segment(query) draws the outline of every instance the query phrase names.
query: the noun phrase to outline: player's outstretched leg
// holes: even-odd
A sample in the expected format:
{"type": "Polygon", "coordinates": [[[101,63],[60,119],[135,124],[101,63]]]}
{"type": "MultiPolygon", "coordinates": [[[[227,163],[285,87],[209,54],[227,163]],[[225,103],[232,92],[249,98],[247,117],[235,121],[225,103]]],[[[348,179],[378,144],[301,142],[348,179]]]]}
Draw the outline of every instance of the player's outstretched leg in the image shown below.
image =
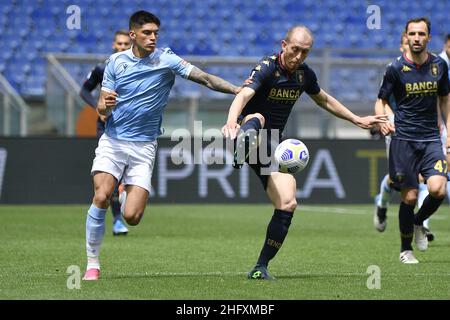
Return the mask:
{"type": "Polygon", "coordinates": [[[105,217],[111,196],[113,192],[116,181],[114,177],[111,174],[103,172],[98,172],[93,176],[93,181],[95,193],[92,203],[88,211],[86,222],[86,240],[87,262],[87,270],[82,280],[97,280],[100,275],[100,265],[99,258],[100,248],[103,240],[105,229],[105,217]]]}
{"type": "MultiPolygon", "coordinates": [[[[422,183],[419,184],[418,203],[419,210],[422,206],[425,199],[429,194],[428,189],[426,184],[422,183]]],[[[425,219],[423,223],[423,229],[428,240],[430,242],[434,240],[434,235],[430,229],[429,226],[429,219],[425,219]]]]}
{"type": "Polygon", "coordinates": [[[235,147],[233,161],[233,167],[237,169],[241,168],[248,157],[251,150],[257,149],[258,143],[258,137],[259,131],[262,127],[264,122],[263,116],[259,114],[254,114],[246,117],[243,124],[240,129],[235,141],[235,147]]]}
{"type": "Polygon", "coordinates": [[[86,241],[87,261],[87,265],[86,272],[82,280],[97,280],[100,275],[100,265],[99,258],[100,248],[103,240],[105,228],[105,217],[107,209],[97,208],[93,203],[88,212],[86,223],[86,241]]]}
{"type": "Polygon", "coordinates": [[[424,221],[428,219],[439,207],[443,201],[445,196],[445,191],[447,180],[447,178],[442,176],[434,175],[428,178],[427,182],[429,194],[425,198],[418,212],[414,217],[415,239],[416,244],[419,249],[423,251],[427,249],[428,245],[428,240],[425,229],[423,225],[424,221]]]}
{"type": "Polygon", "coordinates": [[[413,254],[412,242],[414,233],[414,213],[415,205],[417,198],[417,193],[416,189],[404,189],[401,196],[402,200],[400,204],[399,213],[399,226],[401,239],[400,262],[407,264],[415,264],[419,262],[413,254]]]}
{"type": "Polygon", "coordinates": [[[274,280],[275,278],[268,272],[268,264],[275,256],[281,247],[287,235],[297,203],[295,197],[296,184],[293,175],[276,172],[271,174],[268,181],[267,192],[274,205],[275,209],[272,217],[267,228],[265,240],[255,267],[248,273],[248,279],[274,280]]]}
{"type": "Polygon", "coordinates": [[[389,184],[389,175],[386,175],[383,179],[380,185],[380,192],[375,198],[375,203],[376,207],[374,213],[373,220],[374,226],[379,232],[383,232],[386,228],[387,224],[387,210],[389,203],[391,195],[392,189],[389,184]]]}
{"type": "Polygon", "coordinates": [[[116,187],[113,194],[111,198],[111,208],[113,216],[113,234],[114,236],[119,235],[126,235],[129,231],[122,220],[121,205],[119,201],[119,185],[116,185],[116,187]]]}
{"type": "Polygon", "coordinates": [[[257,262],[254,268],[249,272],[248,277],[250,279],[255,279],[274,280],[275,278],[269,273],[268,268],[269,261],[273,258],[281,247],[286,236],[290,225],[293,214],[293,212],[275,209],[272,217],[267,228],[265,241],[257,262]]]}
{"type": "Polygon", "coordinates": [[[146,205],[148,199],[149,193],[145,188],[135,185],[127,185],[123,192],[120,193],[119,199],[121,203],[121,211],[124,218],[126,222],[130,225],[134,226],[139,224],[142,219],[146,205]]]}

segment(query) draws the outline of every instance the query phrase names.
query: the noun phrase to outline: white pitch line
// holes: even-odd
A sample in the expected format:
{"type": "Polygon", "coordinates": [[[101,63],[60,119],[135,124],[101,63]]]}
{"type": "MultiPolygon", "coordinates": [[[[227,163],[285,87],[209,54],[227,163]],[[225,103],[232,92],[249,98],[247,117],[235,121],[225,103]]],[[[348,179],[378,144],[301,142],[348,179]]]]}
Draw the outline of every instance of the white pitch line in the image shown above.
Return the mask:
{"type": "Polygon", "coordinates": [[[350,209],[335,207],[324,207],[322,206],[318,207],[303,205],[300,204],[298,208],[299,208],[300,212],[303,208],[304,209],[308,211],[318,212],[329,213],[336,213],[353,214],[357,214],[362,215],[372,213],[366,210],[356,209],[350,209]]]}
{"type": "MultiPolygon", "coordinates": [[[[373,210],[355,209],[350,209],[335,207],[326,207],[322,206],[318,207],[313,206],[303,205],[300,204],[298,208],[301,212],[303,208],[304,209],[308,211],[326,213],[352,214],[357,215],[362,215],[373,214],[373,210]]],[[[449,216],[437,215],[433,215],[430,220],[447,220],[449,216]]]]}
{"type": "MultiPolygon", "coordinates": [[[[126,278],[129,277],[131,278],[136,277],[165,277],[170,276],[177,277],[186,277],[193,276],[191,277],[210,276],[245,276],[248,274],[245,272],[179,272],[146,272],[144,273],[109,273],[108,276],[109,279],[117,277],[117,276],[126,278]]],[[[355,276],[366,277],[369,275],[366,273],[291,273],[287,274],[279,274],[279,278],[306,277],[322,277],[337,276],[335,277],[344,276],[355,276]]],[[[414,276],[427,277],[431,276],[442,277],[450,277],[450,273],[415,273],[414,276]]],[[[389,277],[398,277],[405,276],[405,274],[391,273],[384,273],[384,276],[389,277]]],[[[49,277],[53,277],[60,276],[59,274],[38,274],[41,276],[49,277]]]]}

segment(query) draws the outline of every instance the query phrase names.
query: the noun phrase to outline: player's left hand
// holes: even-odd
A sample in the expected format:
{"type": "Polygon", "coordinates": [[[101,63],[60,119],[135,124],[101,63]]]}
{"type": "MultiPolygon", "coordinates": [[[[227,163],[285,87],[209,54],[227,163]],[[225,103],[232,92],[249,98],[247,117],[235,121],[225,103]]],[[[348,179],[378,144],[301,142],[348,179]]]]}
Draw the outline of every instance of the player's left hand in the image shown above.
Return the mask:
{"type": "Polygon", "coordinates": [[[99,114],[98,113],[100,120],[104,123],[105,123],[108,117],[108,116],[103,115],[99,114]]]}
{"type": "Polygon", "coordinates": [[[222,133],[226,139],[227,138],[229,137],[231,140],[235,139],[240,128],[240,125],[237,123],[229,123],[227,122],[222,128],[222,133]]]}
{"type": "Polygon", "coordinates": [[[356,125],[364,129],[370,129],[373,125],[381,123],[387,123],[388,121],[388,116],[386,115],[376,115],[374,116],[358,117],[357,122],[356,120],[356,125]]]}

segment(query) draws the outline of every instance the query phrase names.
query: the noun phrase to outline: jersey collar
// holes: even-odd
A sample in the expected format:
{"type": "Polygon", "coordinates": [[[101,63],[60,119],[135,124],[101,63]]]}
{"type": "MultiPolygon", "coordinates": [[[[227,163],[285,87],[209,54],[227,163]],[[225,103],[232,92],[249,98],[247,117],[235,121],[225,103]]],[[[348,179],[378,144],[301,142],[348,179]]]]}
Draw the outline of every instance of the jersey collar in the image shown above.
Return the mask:
{"type": "Polygon", "coordinates": [[[407,52],[403,53],[403,58],[404,58],[406,62],[413,66],[417,69],[419,69],[423,66],[427,64],[430,60],[432,56],[431,55],[428,51],[427,53],[427,57],[426,61],[422,64],[417,64],[411,60],[407,58],[406,53],[407,52]]]}

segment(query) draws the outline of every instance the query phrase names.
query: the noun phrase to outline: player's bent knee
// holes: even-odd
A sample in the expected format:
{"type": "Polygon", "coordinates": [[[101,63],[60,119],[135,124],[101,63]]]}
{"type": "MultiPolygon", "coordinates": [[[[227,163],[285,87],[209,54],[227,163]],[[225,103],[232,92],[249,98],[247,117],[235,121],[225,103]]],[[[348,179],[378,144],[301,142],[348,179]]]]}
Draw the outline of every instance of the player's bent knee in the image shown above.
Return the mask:
{"type": "Polygon", "coordinates": [[[282,202],[281,207],[280,209],[284,211],[290,212],[294,212],[295,211],[297,206],[297,202],[296,199],[292,199],[287,201],[282,202]]]}
{"type": "Polygon", "coordinates": [[[105,192],[100,192],[100,191],[95,193],[93,201],[95,205],[96,204],[102,206],[102,207],[108,205],[109,203],[110,195],[109,195],[105,192]]]}
{"type": "Polygon", "coordinates": [[[261,125],[261,127],[264,127],[265,121],[265,119],[263,115],[259,113],[253,113],[255,114],[248,115],[246,118],[246,120],[256,117],[260,121],[261,125]]]}
{"type": "Polygon", "coordinates": [[[406,197],[402,200],[402,201],[408,205],[412,205],[410,206],[416,205],[417,201],[417,196],[408,196],[406,197]]]}
{"type": "Polygon", "coordinates": [[[429,190],[429,194],[434,198],[439,199],[443,199],[446,195],[446,191],[445,186],[437,188],[432,188],[429,190]]]}
{"type": "Polygon", "coordinates": [[[143,216],[143,213],[139,213],[141,214],[127,215],[129,216],[125,215],[124,214],[124,218],[129,225],[134,226],[138,225],[140,222],[143,216]]]}

